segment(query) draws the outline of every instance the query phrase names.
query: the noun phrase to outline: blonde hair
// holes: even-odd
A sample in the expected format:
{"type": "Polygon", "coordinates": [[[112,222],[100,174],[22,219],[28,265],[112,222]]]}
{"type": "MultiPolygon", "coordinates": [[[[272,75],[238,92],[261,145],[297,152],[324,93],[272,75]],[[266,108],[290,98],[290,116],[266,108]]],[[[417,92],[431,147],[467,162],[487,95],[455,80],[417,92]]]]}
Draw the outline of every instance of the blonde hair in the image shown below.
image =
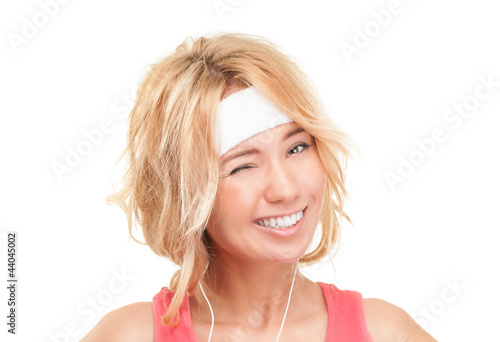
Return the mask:
{"type": "Polygon", "coordinates": [[[210,259],[210,248],[205,229],[213,207],[220,175],[220,162],[213,131],[218,105],[229,86],[245,87],[253,85],[267,96],[297,124],[314,137],[320,159],[327,176],[325,199],[320,218],[322,233],[321,240],[316,248],[299,259],[300,265],[309,265],[319,261],[330,253],[339,239],[341,216],[347,217],[342,209],[346,197],[345,184],[345,163],[350,153],[348,138],[335,126],[323,109],[309,79],[291,58],[282,53],[278,47],[261,37],[241,34],[219,34],[211,37],[188,38],[171,54],[152,66],[139,87],[135,105],[130,115],[126,149],[119,159],[128,156],[128,167],[123,178],[123,187],[107,198],[108,203],[117,203],[127,215],[130,236],[139,243],[146,244],[158,255],[169,258],[180,267],[171,278],[170,289],[175,292],[171,304],[162,319],[162,324],[177,325],[179,321],[178,311],[186,292],[191,296],[198,281],[202,278],[210,259]],[[132,232],[135,220],[142,227],[145,243],[134,238],[132,232]]]}

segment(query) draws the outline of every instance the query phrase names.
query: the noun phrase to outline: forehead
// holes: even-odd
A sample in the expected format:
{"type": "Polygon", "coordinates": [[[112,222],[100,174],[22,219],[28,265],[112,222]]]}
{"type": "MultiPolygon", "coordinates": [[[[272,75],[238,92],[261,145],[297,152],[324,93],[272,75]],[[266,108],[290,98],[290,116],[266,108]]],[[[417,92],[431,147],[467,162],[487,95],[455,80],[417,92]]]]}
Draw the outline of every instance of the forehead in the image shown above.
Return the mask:
{"type": "Polygon", "coordinates": [[[255,135],[236,146],[221,156],[222,165],[238,157],[249,154],[257,153],[259,149],[273,141],[280,142],[284,142],[293,136],[306,131],[299,126],[294,122],[290,123],[283,124],[255,135]]]}

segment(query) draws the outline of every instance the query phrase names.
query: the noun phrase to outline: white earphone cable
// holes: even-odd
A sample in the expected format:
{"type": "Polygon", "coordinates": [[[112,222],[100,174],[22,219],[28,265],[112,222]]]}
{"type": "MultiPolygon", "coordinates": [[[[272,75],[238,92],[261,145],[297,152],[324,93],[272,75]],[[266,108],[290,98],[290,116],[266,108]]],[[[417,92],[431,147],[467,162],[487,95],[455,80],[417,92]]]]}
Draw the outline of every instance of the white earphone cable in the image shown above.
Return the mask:
{"type": "Polygon", "coordinates": [[[211,328],[210,331],[209,335],[208,342],[210,342],[213,330],[214,324],[214,316],[212,308],[210,303],[206,295],[200,282],[201,281],[198,281],[200,288],[209,306],[211,314],[212,320],[211,328]]]}
{"type": "MultiPolygon", "coordinates": [[[[283,319],[276,342],[279,340],[284,324],[288,310],[295,279],[298,266],[298,258],[297,260],[293,278],[292,283],[290,290],[287,304],[285,312],[283,319]]],[[[209,306],[211,314],[212,320],[212,322],[208,340],[208,342],[210,342],[213,331],[214,323],[214,316],[212,308],[210,303],[204,291],[200,281],[198,281],[201,290],[209,306]]]]}
{"type": "Polygon", "coordinates": [[[296,274],[298,266],[298,260],[297,258],[294,274],[290,291],[286,308],[282,323],[276,342],[278,342],[279,339],[283,328],[287,313],[289,306],[290,301],[293,288],[296,274]]]}

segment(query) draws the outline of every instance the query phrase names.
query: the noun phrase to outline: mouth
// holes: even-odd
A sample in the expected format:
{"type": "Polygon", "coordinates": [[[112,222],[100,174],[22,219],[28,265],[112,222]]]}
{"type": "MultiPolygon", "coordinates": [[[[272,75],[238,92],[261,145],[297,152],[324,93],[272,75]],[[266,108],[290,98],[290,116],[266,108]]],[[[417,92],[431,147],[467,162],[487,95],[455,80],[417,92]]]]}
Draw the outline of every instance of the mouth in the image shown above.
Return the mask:
{"type": "Polygon", "coordinates": [[[281,217],[274,217],[262,220],[263,219],[257,220],[252,222],[258,229],[270,234],[281,237],[288,236],[293,234],[300,230],[306,217],[307,207],[304,208],[304,209],[293,214],[281,217]]]}

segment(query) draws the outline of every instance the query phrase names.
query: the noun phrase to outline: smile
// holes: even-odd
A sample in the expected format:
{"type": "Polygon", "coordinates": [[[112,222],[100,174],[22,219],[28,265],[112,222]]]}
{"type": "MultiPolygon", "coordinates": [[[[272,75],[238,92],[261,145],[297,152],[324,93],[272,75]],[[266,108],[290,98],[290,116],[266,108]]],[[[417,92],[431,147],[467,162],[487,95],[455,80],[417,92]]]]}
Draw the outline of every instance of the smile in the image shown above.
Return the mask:
{"type": "Polygon", "coordinates": [[[290,215],[279,217],[261,219],[252,222],[255,227],[260,230],[268,234],[278,237],[282,238],[292,236],[301,230],[306,218],[308,206],[302,210],[290,215]],[[271,222],[276,225],[273,227],[271,226],[271,222]]]}
{"type": "Polygon", "coordinates": [[[289,227],[294,226],[297,222],[301,220],[303,216],[303,210],[300,211],[295,213],[291,215],[287,216],[278,217],[262,220],[257,221],[258,224],[269,228],[280,229],[285,229],[289,227]]]}

